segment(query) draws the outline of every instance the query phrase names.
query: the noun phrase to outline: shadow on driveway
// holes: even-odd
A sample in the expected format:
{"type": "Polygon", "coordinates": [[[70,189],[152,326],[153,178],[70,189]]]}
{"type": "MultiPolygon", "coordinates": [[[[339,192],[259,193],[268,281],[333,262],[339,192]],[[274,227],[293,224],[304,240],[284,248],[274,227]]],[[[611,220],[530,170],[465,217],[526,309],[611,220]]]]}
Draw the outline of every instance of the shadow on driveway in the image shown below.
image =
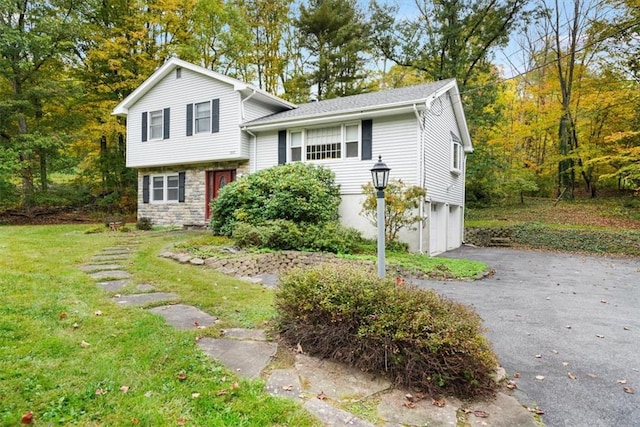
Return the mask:
{"type": "Polygon", "coordinates": [[[435,289],[440,294],[472,306],[483,319],[487,334],[500,361],[510,377],[519,372],[517,397],[525,406],[538,406],[546,412],[541,418],[547,426],[631,427],[640,425],[640,259],[599,257],[560,253],[492,248],[463,247],[442,256],[483,261],[497,272],[491,277],[472,282],[413,281],[418,285],[435,289]],[[633,388],[634,394],[626,393],[624,388],[633,388]]]}

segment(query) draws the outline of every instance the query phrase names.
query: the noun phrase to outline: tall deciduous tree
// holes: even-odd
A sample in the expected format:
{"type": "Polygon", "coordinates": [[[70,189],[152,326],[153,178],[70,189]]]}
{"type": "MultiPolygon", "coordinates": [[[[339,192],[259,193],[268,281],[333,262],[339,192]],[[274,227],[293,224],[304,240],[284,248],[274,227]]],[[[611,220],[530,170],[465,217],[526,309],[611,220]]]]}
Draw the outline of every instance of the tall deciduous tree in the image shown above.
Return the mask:
{"type": "Polygon", "coordinates": [[[308,82],[317,86],[317,93],[318,99],[324,99],[361,93],[368,90],[365,69],[366,59],[365,54],[371,51],[368,26],[363,13],[359,9],[355,0],[311,0],[308,5],[301,4],[299,17],[294,21],[300,37],[299,43],[301,48],[306,50],[311,54],[310,69],[307,73],[308,82]]]}
{"type": "MultiPolygon", "coordinates": [[[[521,22],[527,0],[482,0],[478,1],[464,0],[415,0],[418,12],[415,17],[396,19],[398,8],[373,2],[371,6],[374,39],[383,56],[399,65],[415,68],[424,72],[433,80],[440,80],[453,77],[457,79],[462,91],[472,88],[476,90],[490,82],[482,82],[481,75],[488,76],[494,74],[491,62],[492,49],[506,45],[510,34],[521,22]]],[[[482,94],[475,93],[473,98],[481,98],[482,94]]],[[[483,106],[479,105],[476,111],[481,111],[483,106]]]]}
{"type": "Polygon", "coordinates": [[[68,76],[66,70],[68,60],[80,37],[82,28],[79,18],[84,12],[87,3],[62,0],[0,0],[0,77],[9,87],[3,103],[8,114],[4,117],[0,150],[18,155],[14,160],[22,185],[22,204],[26,207],[31,201],[35,186],[34,180],[39,177],[41,190],[46,190],[49,159],[57,152],[61,139],[61,129],[49,126],[60,120],[58,114],[64,115],[66,111],[56,111],[56,118],[51,120],[49,109],[57,105],[63,105],[69,96],[67,90],[70,86],[65,80],[68,76]]]}

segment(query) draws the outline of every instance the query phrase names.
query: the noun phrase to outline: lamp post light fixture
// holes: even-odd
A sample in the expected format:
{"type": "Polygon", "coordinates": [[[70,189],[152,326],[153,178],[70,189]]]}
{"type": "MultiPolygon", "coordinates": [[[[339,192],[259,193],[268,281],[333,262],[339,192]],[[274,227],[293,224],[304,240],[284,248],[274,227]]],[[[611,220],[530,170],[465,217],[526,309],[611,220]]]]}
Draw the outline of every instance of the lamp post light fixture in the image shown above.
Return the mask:
{"type": "Polygon", "coordinates": [[[377,244],[378,266],[378,274],[379,278],[385,278],[385,208],[384,191],[388,183],[390,169],[381,159],[380,155],[378,161],[371,170],[373,185],[377,191],[376,195],[377,199],[377,221],[378,235],[377,244]]]}

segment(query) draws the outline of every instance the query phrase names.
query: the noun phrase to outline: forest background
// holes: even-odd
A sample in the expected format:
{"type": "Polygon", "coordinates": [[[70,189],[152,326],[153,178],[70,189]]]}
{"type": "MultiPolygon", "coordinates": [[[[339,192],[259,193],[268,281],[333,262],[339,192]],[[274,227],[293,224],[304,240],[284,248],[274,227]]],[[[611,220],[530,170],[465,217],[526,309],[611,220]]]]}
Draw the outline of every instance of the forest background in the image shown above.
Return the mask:
{"type": "Polygon", "coordinates": [[[136,173],[125,167],[125,122],[111,115],[112,109],[169,57],[175,56],[247,82],[296,103],[362,93],[455,77],[459,85],[475,149],[467,163],[467,206],[488,206],[527,196],[574,198],[636,192],[640,185],[640,0],[417,0],[366,2],[351,0],[0,0],[0,213],[75,209],[129,213],[136,210],[136,173]]]}

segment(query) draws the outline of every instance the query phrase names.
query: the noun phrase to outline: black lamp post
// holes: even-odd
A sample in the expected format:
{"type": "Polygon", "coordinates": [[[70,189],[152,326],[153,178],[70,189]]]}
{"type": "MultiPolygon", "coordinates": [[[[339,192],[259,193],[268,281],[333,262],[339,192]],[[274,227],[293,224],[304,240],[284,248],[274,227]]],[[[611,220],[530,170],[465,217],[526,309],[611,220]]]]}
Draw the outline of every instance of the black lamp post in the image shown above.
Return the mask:
{"type": "Polygon", "coordinates": [[[377,217],[378,237],[377,241],[378,263],[378,276],[381,278],[385,277],[385,208],[384,191],[388,183],[389,173],[390,169],[381,159],[380,155],[378,161],[371,170],[373,185],[377,191],[376,195],[377,199],[377,217]]]}

